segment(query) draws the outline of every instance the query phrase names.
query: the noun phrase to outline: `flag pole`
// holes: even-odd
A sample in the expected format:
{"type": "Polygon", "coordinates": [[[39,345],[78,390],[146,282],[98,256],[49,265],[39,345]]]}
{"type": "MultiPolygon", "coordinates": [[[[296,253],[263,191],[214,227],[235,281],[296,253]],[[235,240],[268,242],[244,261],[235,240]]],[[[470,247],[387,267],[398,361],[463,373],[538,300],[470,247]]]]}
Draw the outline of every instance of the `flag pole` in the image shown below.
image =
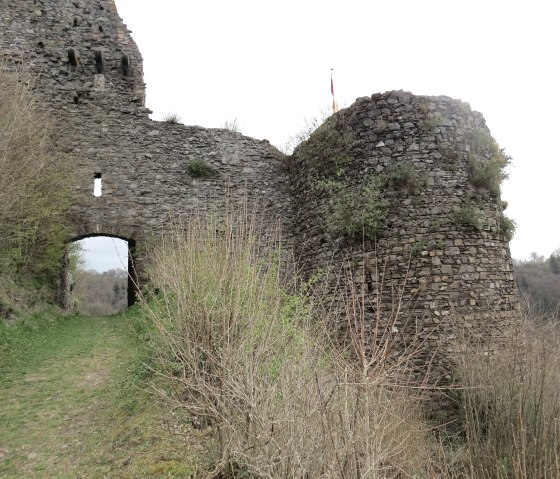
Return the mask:
{"type": "Polygon", "coordinates": [[[332,107],[333,113],[336,113],[338,110],[338,106],[336,102],[334,92],[333,73],[334,68],[331,68],[331,87],[332,103],[332,107]]]}

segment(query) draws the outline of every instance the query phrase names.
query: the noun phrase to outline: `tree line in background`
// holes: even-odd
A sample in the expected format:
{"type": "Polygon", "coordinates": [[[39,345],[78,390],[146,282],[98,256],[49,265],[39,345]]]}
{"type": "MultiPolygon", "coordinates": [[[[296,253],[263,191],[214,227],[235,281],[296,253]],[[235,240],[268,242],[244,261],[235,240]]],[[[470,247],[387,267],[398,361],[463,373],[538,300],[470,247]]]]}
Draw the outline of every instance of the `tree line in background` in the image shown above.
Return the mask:
{"type": "Polygon", "coordinates": [[[76,309],[82,314],[94,316],[111,315],[123,310],[128,306],[127,295],[128,274],[126,270],[118,269],[113,269],[103,272],[99,272],[92,270],[87,270],[77,269],[74,274],[74,283],[73,294],[76,309]]]}
{"type": "MultiPolygon", "coordinates": [[[[533,252],[529,260],[514,260],[514,268],[521,296],[526,298],[528,304],[538,315],[552,315],[559,318],[560,300],[560,248],[546,258],[533,252]]],[[[127,297],[128,275],[126,271],[121,269],[114,269],[104,272],[99,272],[92,270],[84,270],[80,268],[81,264],[73,270],[75,286],[73,292],[77,309],[80,313],[88,315],[108,315],[117,313],[127,307],[127,297]]]]}
{"type": "Polygon", "coordinates": [[[555,251],[547,258],[532,252],[530,259],[526,260],[514,260],[514,269],[520,292],[523,296],[527,298],[529,306],[534,309],[536,313],[543,315],[552,315],[559,319],[560,295],[560,248],[555,251]]]}

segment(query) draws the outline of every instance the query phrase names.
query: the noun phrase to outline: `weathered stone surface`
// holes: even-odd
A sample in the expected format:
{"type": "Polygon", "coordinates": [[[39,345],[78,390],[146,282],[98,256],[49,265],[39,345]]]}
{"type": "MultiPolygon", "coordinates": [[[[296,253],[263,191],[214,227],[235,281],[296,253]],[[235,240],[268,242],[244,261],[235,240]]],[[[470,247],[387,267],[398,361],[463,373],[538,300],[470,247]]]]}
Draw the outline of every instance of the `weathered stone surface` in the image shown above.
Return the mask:
{"type": "Polygon", "coordinates": [[[283,190],[287,175],[280,161],[282,155],[267,142],[257,140],[229,131],[151,121],[145,108],[142,57],[111,0],[9,2],[1,0],[0,43],[6,64],[21,65],[37,80],[36,87],[55,121],[61,149],[76,158],[76,201],[72,209],[75,239],[95,234],[112,235],[141,243],[145,238],[161,231],[172,219],[193,209],[205,209],[209,198],[225,198],[226,189],[235,201],[241,199],[245,192],[260,205],[260,214],[267,218],[287,217],[289,198],[283,190]],[[194,160],[203,160],[212,165],[219,173],[206,179],[191,178],[187,173],[187,164],[194,160]],[[94,174],[101,174],[103,193],[101,197],[93,197],[94,174]],[[69,50],[78,58],[76,66],[71,64],[69,50]],[[102,66],[98,64],[97,52],[102,52],[102,66]],[[41,17],[32,14],[39,5],[41,17]],[[126,71],[121,67],[126,56],[126,71]]]}
{"type": "MultiPolygon", "coordinates": [[[[500,231],[498,218],[503,213],[500,199],[473,186],[469,173],[468,140],[473,133],[488,132],[483,117],[461,102],[445,97],[420,97],[401,91],[372,95],[371,100],[363,99],[337,114],[334,129],[349,139],[346,146],[347,162],[330,179],[366,177],[372,175],[382,178],[390,177],[395,167],[407,165],[416,181],[414,188],[387,185],[383,193],[389,204],[385,229],[376,242],[369,238],[347,239],[343,242],[324,234],[328,216],[316,206],[329,201],[329,193],[312,186],[327,177],[323,163],[308,161],[310,149],[316,148],[313,143],[300,145],[293,157],[298,178],[293,183],[295,256],[301,259],[301,270],[309,276],[320,270],[340,271],[343,264],[347,261],[355,278],[363,278],[371,301],[365,315],[372,326],[379,317],[389,329],[398,303],[403,338],[417,338],[425,345],[437,347],[436,362],[447,372],[458,346],[451,344],[475,337],[489,339],[500,335],[517,313],[518,302],[507,240],[500,231]],[[456,214],[471,203],[480,215],[478,227],[460,222],[456,214]],[[384,108],[377,117],[377,127],[364,128],[363,123],[381,104],[384,108]],[[380,303],[381,315],[374,299],[380,295],[384,299],[380,303]],[[437,113],[437,122],[428,122],[437,113]]],[[[333,274],[325,290],[336,291],[341,278],[333,274]]],[[[488,161],[489,155],[483,154],[477,160],[488,161]]],[[[432,349],[424,357],[434,354],[432,349]]]]}
{"type": "MultiPolygon", "coordinates": [[[[302,144],[288,160],[266,141],[259,141],[231,131],[151,121],[144,103],[142,57],[111,0],[54,0],[16,1],[0,0],[0,52],[5,64],[27,69],[36,82],[35,86],[56,123],[60,151],[70,152],[76,160],[75,201],[71,210],[75,239],[99,234],[116,236],[140,244],[165,230],[171,221],[193,210],[206,211],[214,202],[241,201],[247,196],[258,205],[258,213],[270,223],[282,222],[287,250],[293,249],[303,275],[310,277],[322,270],[340,271],[348,263],[355,278],[362,278],[371,302],[365,314],[372,330],[376,317],[389,318],[397,297],[401,303],[401,315],[386,326],[403,344],[415,336],[438,352],[438,366],[443,372],[465,331],[476,332],[477,338],[497,335],[516,312],[517,298],[508,245],[499,228],[500,200],[475,189],[469,179],[468,155],[472,152],[466,138],[475,130],[487,131],[483,117],[465,104],[446,97],[420,97],[401,91],[360,98],[350,107],[335,114],[335,125],[344,143],[338,152],[345,164],[332,173],[338,178],[348,179],[356,189],[369,174],[388,179],[396,168],[405,165],[414,177],[414,184],[399,185],[400,178],[384,183],[383,197],[389,204],[383,233],[376,241],[333,235],[326,229],[330,194],[315,188],[318,180],[326,177],[326,164],[333,160],[332,151],[324,158],[312,152],[311,143],[302,144]],[[457,222],[457,213],[468,203],[474,203],[482,219],[477,228],[457,222]],[[186,166],[197,159],[209,163],[218,173],[207,178],[191,178],[186,166]],[[93,178],[101,173],[103,196],[93,197],[93,178]],[[378,315],[375,299],[380,294],[383,313],[378,315]],[[385,290],[378,291],[382,271],[385,290]]],[[[336,295],[338,277],[327,276],[325,295],[336,295]]],[[[429,352],[418,361],[431,357],[429,352]]]]}

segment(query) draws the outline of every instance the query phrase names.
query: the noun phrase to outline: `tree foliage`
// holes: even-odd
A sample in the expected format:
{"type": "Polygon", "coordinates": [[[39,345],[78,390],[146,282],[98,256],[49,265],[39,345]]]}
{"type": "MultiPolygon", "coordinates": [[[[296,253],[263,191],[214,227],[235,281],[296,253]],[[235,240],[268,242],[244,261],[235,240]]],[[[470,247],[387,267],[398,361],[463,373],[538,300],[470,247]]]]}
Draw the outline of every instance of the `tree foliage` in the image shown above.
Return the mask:
{"type": "Polygon", "coordinates": [[[58,268],[65,246],[64,242],[68,236],[66,214],[70,204],[70,184],[71,172],[69,158],[55,149],[51,122],[35,95],[22,81],[22,76],[8,71],[0,67],[0,272],[8,273],[19,272],[43,277],[52,281],[58,268]]]}
{"type": "Polygon", "coordinates": [[[529,260],[515,262],[514,267],[517,280],[520,292],[528,298],[530,305],[540,313],[558,315],[560,304],[560,248],[546,258],[533,252],[529,260]]]}
{"type": "Polygon", "coordinates": [[[549,258],[548,261],[551,272],[557,275],[560,275],[560,249],[558,249],[552,253],[549,258]]]}
{"type": "Polygon", "coordinates": [[[77,308],[81,314],[98,316],[114,314],[127,308],[128,304],[127,299],[127,295],[128,275],[127,271],[120,269],[113,269],[103,272],[99,272],[92,270],[83,271],[85,270],[78,269],[75,276],[75,287],[73,292],[77,302],[77,308]]]}

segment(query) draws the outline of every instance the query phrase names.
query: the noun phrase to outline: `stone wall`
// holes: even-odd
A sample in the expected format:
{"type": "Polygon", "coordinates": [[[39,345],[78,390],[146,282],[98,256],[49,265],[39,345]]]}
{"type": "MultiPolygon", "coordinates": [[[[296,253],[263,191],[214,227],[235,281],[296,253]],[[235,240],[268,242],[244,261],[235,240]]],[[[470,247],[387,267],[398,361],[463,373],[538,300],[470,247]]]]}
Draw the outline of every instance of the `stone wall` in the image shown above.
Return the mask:
{"type": "Polygon", "coordinates": [[[6,64],[16,67],[31,78],[56,124],[59,148],[73,156],[76,165],[74,182],[75,200],[71,212],[74,229],[73,239],[96,235],[111,235],[130,241],[141,247],[148,237],[160,234],[178,216],[193,210],[204,211],[210,203],[251,201],[257,207],[257,214],[272,222],[281,217],[288,222],[288,196],[283,189],[287,178],[279,152],[265,140],[256,140],[231,131],[152,121],[147,117],[150,112],[144,105],[144,87],[141,54],[110,0],[85,0],[65,1],[29,0],[14,2],[1,0],[0,53],[6,64]],[[203,162],[214,169],[214,174],[202,178],[189,173],[189,165],[194,162],[203,162]],[[94,176],[101,176],[102,196],[93,197],[94,176]]]}
{"type": "MultiPolygon", "coordinates": [[[[292,168],[297,174],[293,186],[296,257],[301,258],[303,272],[309,277],[320,271],[350,274],[358,291],[365,287],[368,298],[365,314],[370,328],[382,321],[382,330],[398,344],[417,339],[428,348],[418,359],[421,364],[437,350],[437,365],[445,372],[455,349],[461,346],[461,340],[468,337],[480,340],[501,334],[505,325],[516,313],[518,302],[507,237],[508,225],[499,195],[501,167],[507,160],[492,139],[481,115],[464,103],[445,97],[419,97],[399,90],[358,99],[352,106],[336,114],[295,151],[292,168]],[[352,218],[362,219],[380,230],[371,232],[353,229],[352,218]]],[[[328,295],[340,294],[340,275],[325,274],[328,295]]]]}
{"type": "Polygon", "coordinates": [[[124,112],[141,112],[146,116],[148,110],[143,110],[144,100],[144,87],[141,54],[119,16],[112,0],[24,0],[18,1],[0,0],[0,53],[4,61],[23,65],[32,71],[39,90],[57,113],[62,113],[73,104],[88,104],[88,111],[102,109],[108,112],[117,109],[124,112]]]}
{"type": "Polygon", "coordinates": [[[465,331],[479,340],[500,333],[518,305],[499,192],[491,180],[499,154],[480,114],[472,111],[466,104],[444,97],[417,97],[405,92],[390,92],[359,99],[349,108],[335,114],[287,159],[265,140],[259,141],[231,131],[151,121],[145,106],[141,55],[111,0],[0,0],[0,53],[6,65],[28,72],[56,123],[59,148],[75,158],[74,201],[71,213],[75,239],[98,234],[118,236],[140,247],[148,238],[164,233],[172,220],[192,210],[203,211],[217,202],[253,200],[265,221],[283,223],[287,250],[292,250],[304,277],[323,277],[326,296],[333,297],[340,292],[340,272],[351,273],[358,288],[366,289],[369,303],[365,313],[370,328],[379,317],[396,343],[419,339],[428,348],[418,360],[422,364],[437,350],[437,367],[444,372],[465,331]],[[190,167],[198,162],[214,168],[214,175],[195,178],[190,167]],[[101,175],[103,194],[99,198],[92,195],[95,175],[101,175]],[[392,314],[397,304],[401,307],[398,315],[392,314]]]}

